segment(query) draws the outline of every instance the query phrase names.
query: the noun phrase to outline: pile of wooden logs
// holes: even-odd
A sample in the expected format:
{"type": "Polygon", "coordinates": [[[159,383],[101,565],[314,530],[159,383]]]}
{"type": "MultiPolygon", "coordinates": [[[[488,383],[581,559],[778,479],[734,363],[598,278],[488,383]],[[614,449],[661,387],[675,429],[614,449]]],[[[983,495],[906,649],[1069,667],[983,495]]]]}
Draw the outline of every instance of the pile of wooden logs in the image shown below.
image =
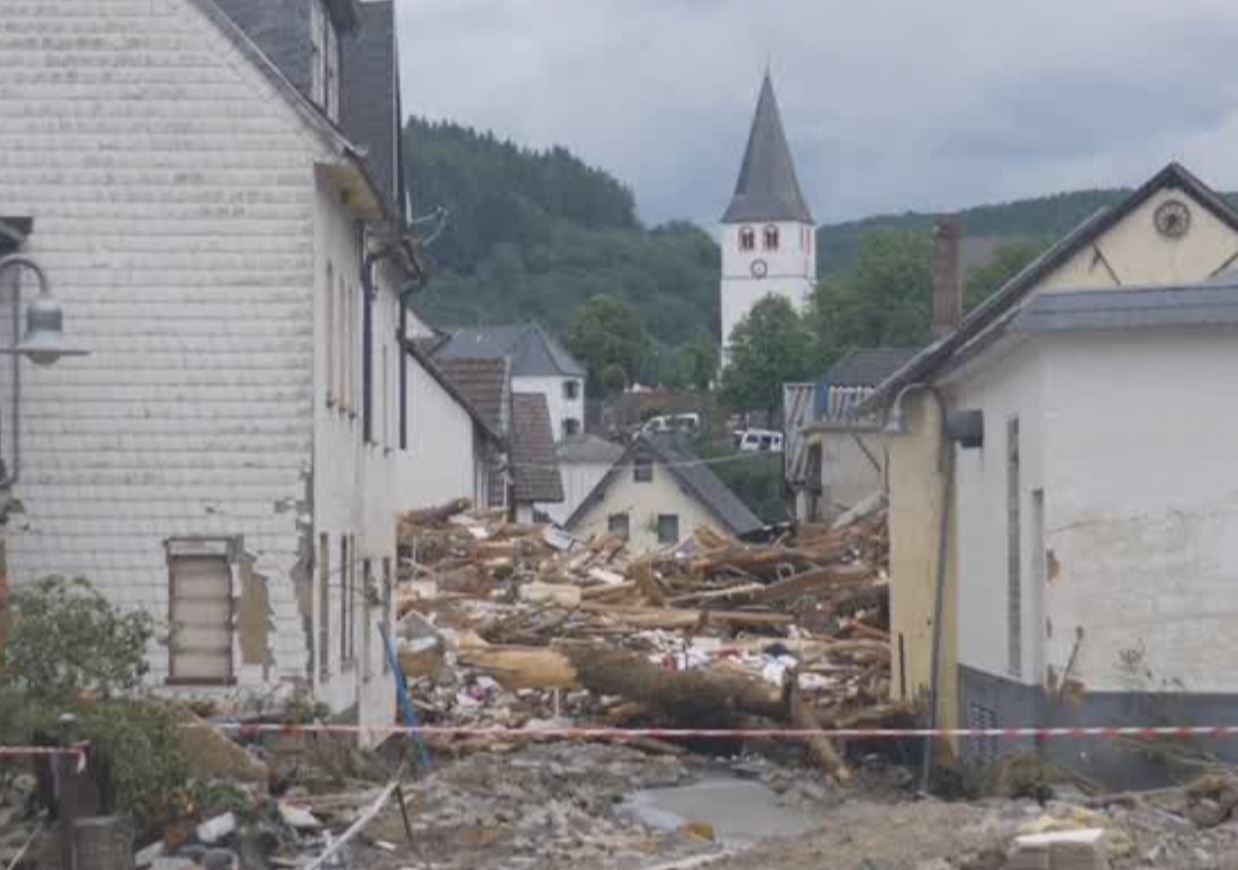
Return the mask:
{"type": "MultiPolygon", "coordinates": [[[[762,722],[802,728],[857,726],[910,712],[890,702],[885,510],[880,506],[838,528],[805,525],[771,544],[749,545],[701,528],[688,540],[654,555],[630,556],[616,537],[577,541],[550,527],[514,525],[493,514],[469,513],[458,504],[405,516],[400,524],[401,582],[397,599],[400,614],[443,637],[445,665],[426,671],[424,655],[410,648],[401,651],[401,662],[428,720],[447,722],[477,716],[486,703],[502,706],[505,723],[522,724],[511,712],[535,695],[544,702],[553,693],[556,713],[560,691],[589,699],[583,724],[704,727],[757,726],[762,722]],[[475,700],[477,675],[484,675],[507,694],[475,700]],[[451,700],[466,691],[474,692],[457,705],[451,700]]],[[[848,775],[840,753],[826,740],[807,741],[808,753],[837,777],[848,775]]]]}

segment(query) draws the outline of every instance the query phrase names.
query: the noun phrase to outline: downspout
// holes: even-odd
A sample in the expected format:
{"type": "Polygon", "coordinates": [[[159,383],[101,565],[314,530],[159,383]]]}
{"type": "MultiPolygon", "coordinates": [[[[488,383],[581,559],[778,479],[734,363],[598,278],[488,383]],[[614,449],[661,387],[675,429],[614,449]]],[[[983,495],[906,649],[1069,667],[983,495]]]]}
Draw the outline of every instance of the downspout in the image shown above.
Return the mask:
{"type": "Polygon", "coordinates": [[[938,467],[945,478],[943,482],[938,534],[933,613],[933,631],[931,643],[928,722],[922,761],[920,791],[927,794],[932,763],[934,737],[931,732],[936,729],[938,722],[938,698],[940,690],[940,670],[942,623],[948,556],[949,519],[954,487],[954,451],[946,432],[946,402],[939,388],[929,383],[913,383],[902,388],[892,402],[890,419],[885,429],[892,434],[905,434],[902,404],[908,394],[921,389],[933,397],[939,409],[939,435],[941,443],[938,467]]]}

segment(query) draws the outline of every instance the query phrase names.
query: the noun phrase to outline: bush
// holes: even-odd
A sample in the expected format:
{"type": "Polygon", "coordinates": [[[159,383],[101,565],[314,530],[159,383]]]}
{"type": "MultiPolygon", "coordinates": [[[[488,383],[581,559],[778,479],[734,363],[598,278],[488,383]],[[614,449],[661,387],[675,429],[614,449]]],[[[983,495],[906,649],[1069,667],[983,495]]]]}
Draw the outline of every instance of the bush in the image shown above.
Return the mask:
{"type": "Polygon", "coordinates": [[[55,737],[60,716],[70,712],[79,718],[78,736],[90,742],[102,777],[113,785],[118,810],[130,813],[141,831],[148,829],[170,814],[174,797],[185,785],[187,770],[178,719],[171,704],[145,696],[139,688],[148,668],[146,652],[155,635],[155,621],[145,612],[122,613],[82,579],[69,582],[53,577],[28,587],[20,587],[12,594],[12,618],[4,665],[0,670],[0,743],[25,744],[55,737]]]}
{"type": "Polygon", "coordinates": [[[114,607],[83,578],[69,582],[55,576],[15,590],[10,601],[14,618],[5,652],[6,665],[0,676],[0,683],[14,686],[33,698],[63,703],[92,692],[102,698],[136,689],[149,668],[146,658],[148,646],[155,635],[155,621],[144,611],[123,613],[114,607]]]}

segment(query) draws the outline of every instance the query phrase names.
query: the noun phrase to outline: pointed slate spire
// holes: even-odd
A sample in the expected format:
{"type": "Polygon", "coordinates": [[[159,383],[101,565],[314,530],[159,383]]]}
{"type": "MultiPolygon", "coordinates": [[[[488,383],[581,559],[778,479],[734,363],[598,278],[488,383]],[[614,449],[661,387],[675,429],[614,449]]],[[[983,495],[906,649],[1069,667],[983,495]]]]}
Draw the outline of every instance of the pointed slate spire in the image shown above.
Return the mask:
{"type": "Polygon", "coordinates": [[[722,219],[722,223],[789,221],[812,223],[813,219],[801,192],[788,146],[770,76],[767,70],[762,86],[734,196],[722,219]]]}

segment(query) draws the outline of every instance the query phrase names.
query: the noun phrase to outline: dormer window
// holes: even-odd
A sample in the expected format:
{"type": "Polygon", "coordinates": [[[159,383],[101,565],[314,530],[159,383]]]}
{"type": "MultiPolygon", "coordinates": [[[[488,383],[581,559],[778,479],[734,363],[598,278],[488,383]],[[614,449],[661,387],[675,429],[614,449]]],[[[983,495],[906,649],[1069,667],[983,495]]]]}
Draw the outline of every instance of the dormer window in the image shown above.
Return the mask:
{"type": "Polygon", "coordinates": [[[338,34],[335,24],[325,6],[325,0],[308,0],[311,4],[311,36],[313,52],[313,64],[311,79],[311,98],[333,122],[339,120],[339,66],[340,58],[338,34]]]}
{"type": "Polygon", "coordinates": [[[764,246],[765,250],[777,250],[779,246],[779,235],[778,228],[773,225],[767,225],[764,229],[764,246]]]}
{"type": "Polygon", "coordinates": [[[739,247],[741,251],[750,251],[755,249],[755,233],[752,227],[748,226],[743,226],[739,231],[739,247]]]}

